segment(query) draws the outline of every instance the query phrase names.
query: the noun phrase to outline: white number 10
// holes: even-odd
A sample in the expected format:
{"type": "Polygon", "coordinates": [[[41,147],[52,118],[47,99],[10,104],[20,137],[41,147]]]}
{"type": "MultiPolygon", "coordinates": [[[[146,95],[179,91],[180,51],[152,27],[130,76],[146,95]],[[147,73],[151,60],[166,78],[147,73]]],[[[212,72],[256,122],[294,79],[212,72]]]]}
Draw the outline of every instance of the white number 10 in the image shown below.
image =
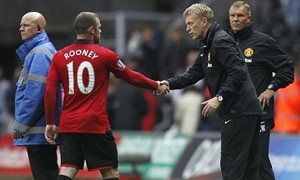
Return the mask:
{"type": "MultiPolygon", "coordinates": [[[[95,76],[94,69],[91,63],[87,61],[84,61],[79,65],[77,73],[77,84],[80,91],[81,92],[84,94],[88,94],[93,90],[95,83],[95,76]],[[88,73],[88,82],[87,86],[84,86],[83,79],[83,73],[84,69],[87,69],[88,73]]],[[[69,94],[74,94],[74,73],[73,62],[71,62],[67,64],[68,75],[69,81],[69,94]]]]}

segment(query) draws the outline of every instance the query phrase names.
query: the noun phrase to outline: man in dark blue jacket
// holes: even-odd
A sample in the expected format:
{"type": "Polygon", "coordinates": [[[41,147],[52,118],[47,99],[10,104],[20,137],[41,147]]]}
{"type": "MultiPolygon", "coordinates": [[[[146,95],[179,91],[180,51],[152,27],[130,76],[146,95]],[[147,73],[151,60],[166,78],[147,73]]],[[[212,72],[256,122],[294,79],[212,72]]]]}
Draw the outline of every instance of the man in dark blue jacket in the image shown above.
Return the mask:
{"type": "MultiPolygon", "coordinates": [[[[171,89],[181,89],[196,83],[201,79],[205,78],[212,98],[202,103],[203,105],[202,115],[205,117],[211,116],[217,111],[223,121],[221,136],[221,169],[223,180],[252,180],[256,179],[258,172],[258,151],[259,129],[259,123],[261,118],[262,110],[256,95],[255,90],[242,55],[241,51],[232,37],[224,31],[221,28],[214,20],[213,12],[210,8],[203,4],[194,4],[186,9],[183,14],[185,18],[186,30],[194,40],[200,40],[200,45],[198,58],[193,65],[188,71],[181,75],[161,82],[161,84],[166,84],[171,89]]],[[[168,90],[166,87],[165,94],[168,90]]]]}
{"type": "Polygon", "coordinates": [[[243,1],[236,1],[231,6],[229,12],[229,18],[232,31],[231,33],[235,39],[244,54],[245,59],[244,59],[247,64],[252,81],[255,87],[258,98],[262,106],[264,113],[262,119],[260,133],[260,152],[259,175],[259,180],[270,180],[275,179],[270,160],[268,155],[269,151],[270,132],[274,126],[274,93],[280,88],[284,88],[294,81],[294,68],[292,60],[288,56],[279,46],[275,39],[268,35],[254,30],[251,21],[251,12],[250,5],[243,1]]]}
{"type": "MultiPolygon", "coordinates": [[[[29,12],[22,17],[19,30],[21,37],[24,42],[16,51],[17,54],[23,62],[23,67],[18,81],[16,85],[15,104],[15,122],[13,128],[14,146],[24,146],[26,147],[33,176],[35,180],[56,180],[58,172],[57,157],[56,151],[57,147],[56,145],[50,145],[44,137],[45,125],[44,97],[47,75],[49,70],[53,55],[56,51],[53,45],[50,41],[45,31],[46,21],[42,14],[35,12],[29,12]]],[[[61,90],[59,89],[59,93],[56,115],[57,125],[58,122],[60,111],[62,105],[61,100],[61,90]]]]}

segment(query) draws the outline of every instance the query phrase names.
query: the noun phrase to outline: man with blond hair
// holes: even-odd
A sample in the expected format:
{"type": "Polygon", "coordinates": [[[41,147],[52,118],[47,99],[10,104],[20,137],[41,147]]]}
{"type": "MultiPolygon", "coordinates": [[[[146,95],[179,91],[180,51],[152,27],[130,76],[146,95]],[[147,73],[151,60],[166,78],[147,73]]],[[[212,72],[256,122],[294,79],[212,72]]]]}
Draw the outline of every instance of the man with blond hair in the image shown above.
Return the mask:
{"type": "Polygon", "coordinates": [[[204,78],[206,79],[209,91],[212,98],[202,103],[203,107],[202,114],[205,118],[211,116],[217,112],[223,121],[221,132],[221,169],[223,180],[256,180],[258,172],[258,151],[259,129],[259,124],[262,112],[256,93],[241,52],[235,41],[231,36],[221,29],[220,25],[215,22],[213,12],[209,7],[203,4],[193,4],[185,10],[183,14],[185,19],[186,30],[193,39],[200,41],[199,52],[198,58],[192,66],[186,72],[179,76],[162,81],[161,84],[165,84],[170,88],[166,88],[162,95],[167,93],[169,89],[182,89],[195,83],[204,78]]]}

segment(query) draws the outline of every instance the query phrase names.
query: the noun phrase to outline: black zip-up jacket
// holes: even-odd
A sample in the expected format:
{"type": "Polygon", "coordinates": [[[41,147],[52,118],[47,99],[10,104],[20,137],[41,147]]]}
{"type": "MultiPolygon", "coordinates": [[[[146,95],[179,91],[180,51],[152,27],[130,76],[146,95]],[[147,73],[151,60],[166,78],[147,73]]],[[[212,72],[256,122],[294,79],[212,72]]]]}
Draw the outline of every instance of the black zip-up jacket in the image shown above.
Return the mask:
{"type": "Polygon", "coordinates": [[[242,115],[248,115],[253,114],[261,115],[262,112],[261,107],[256,94],[248,72],[246,63],[244,62],[242,53],[234,40],[231,36],[221,29],[220,25],[214,22],[209,29],[205,39],[200,42],[199,54],[197,59],[193,65],[188,71],[181,75],[167,80],[170,85],[170,89],[180,89],[193,84],[205,77],[211,96],[222,95],[223,99],[222,103],[218,110],[219,115],[224,119],[242,115]]]}
{"type": "MultiPolygon", "coordinates": [[[[245,59],[251,78],[256,89],[256,92],[258,96],[268,88],[268,85],[273,84],[275,92],[278,88],[283,88],[293,82],[294,78],[294,66],[292,60],[288,56],[279,46],[275,39],[268,35],[254,30],[251,23],[246,28],[236,33],[230,32],[238,44],[241,50],[244,54],[245,59]],[[273,71],[276,74],[273,78],[273,71]]],[[[268,114],[263,116],[263,119],[273,119],[274,115],[274,98],[272,98],[270,105],[263,110],[268,114]]],[[[273,122],[271,122],[271,123],[273,127],[273,122]]]]}

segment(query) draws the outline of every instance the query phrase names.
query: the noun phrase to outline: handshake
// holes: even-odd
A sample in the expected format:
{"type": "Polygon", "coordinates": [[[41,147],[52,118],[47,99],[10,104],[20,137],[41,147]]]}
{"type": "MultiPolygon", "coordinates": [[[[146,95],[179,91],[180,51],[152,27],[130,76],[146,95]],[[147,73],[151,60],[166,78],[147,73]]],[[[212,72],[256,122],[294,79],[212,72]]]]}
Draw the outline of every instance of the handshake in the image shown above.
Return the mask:
{"type": "Polygon", "coordinates": [[[169,82],[165,80],[161,81],[157,81],[158,83],[158,87],[154,92],[153,90],[153,94],[157,95],[158,96],[163,96],[169,93],[170,91],[169,82]]]}

